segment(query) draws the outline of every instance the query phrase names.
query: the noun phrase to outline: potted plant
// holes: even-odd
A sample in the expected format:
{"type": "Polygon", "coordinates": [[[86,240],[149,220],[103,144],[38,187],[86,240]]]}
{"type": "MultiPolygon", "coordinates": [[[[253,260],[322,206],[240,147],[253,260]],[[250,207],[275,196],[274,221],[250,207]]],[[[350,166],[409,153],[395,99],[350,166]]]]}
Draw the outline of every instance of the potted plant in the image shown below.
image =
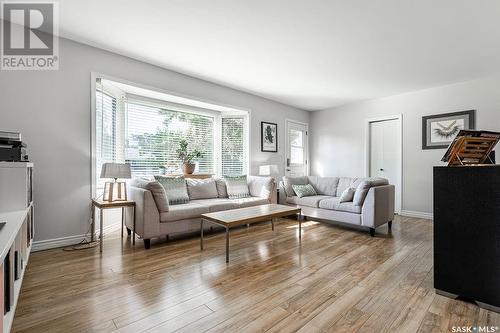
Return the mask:
{"type": "Polygon", "coordinates": [[[195,169],[195,165],[196,164],[192,163],[194,159],[203,158],[203,153],[196,149],[195,149],[190,152],[188,150],[188,142],[184,139],[179,142],[179,148],[176,150],[177,156],[182,162],[182,169],[184,174],[192,174],[195,169]]]}

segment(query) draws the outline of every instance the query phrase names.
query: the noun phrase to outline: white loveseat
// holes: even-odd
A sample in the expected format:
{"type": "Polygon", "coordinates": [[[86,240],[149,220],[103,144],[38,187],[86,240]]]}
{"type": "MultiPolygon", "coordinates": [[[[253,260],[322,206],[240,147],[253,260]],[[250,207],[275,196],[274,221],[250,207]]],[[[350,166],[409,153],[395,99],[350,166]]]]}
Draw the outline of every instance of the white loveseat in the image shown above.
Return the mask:
{"type": "MultiPolygon", "coordinates": [[[[127,189],[129,199],[135,201],[136,205],[135,212],[136,234],[144,239],[144,245],[146,249],[150,248],[150,239],[159,237],[194,232],[200,230],[201,214],[219,211],[273,203],[277,202],[276,193],[276,182],[270,177],[247,176],[247,181],[251,197],[236,199],[228,199],[227,190],[223,179],[217,179],[217,192],[211,198],[196,199],[192,199],[192,193],[197,193],[196,182],[188,182],[188,193],[191,197],[187,204],[169,205],[168,211],[160,212],[155,201],[153,193],[144,186],[137,187],[138,183],[133,181],[129,185],[127,189]]],[[[128,231],[132,230],[132,219],[127,217],[126,224],[128,231]]],[[[210,226],[206,223],[204,228],[210,229],[210,226]]]]}
{"type": "Polygon", "coordinates": [[[302,215],[313,220],[335,221],[369,228],[370,234],[374,237],[376,228],[386,223],[391,227],[394,216],[395,196],[395,190],[393,185],[389,185],[387,179],[379,178],[324,177],[314,176],[304,177],[283,177],[283,181],[279,183],[280,189],[279,200],[281,204],[296,206],[302,208],[302,215]],[[292,189],[293,184],[298,185],[311,184],[318,195],[299,198],[292,189]],[[340,197],[345,188],[354,188],[355,192],[353,201],[340,203],[340,197]]]}

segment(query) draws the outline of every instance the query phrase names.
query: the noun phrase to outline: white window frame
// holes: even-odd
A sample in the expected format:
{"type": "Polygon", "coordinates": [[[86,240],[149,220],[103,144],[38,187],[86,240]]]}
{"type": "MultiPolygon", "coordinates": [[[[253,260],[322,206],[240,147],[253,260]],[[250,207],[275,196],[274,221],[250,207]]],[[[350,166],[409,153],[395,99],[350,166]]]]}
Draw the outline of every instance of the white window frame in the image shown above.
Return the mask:
{"type": "MultiPolygon", "coordinates": [[[[244,133],[244,150],[246,161],[244,173],[248,174],[250,170],[251,157],[250,154],[250,135],[251,128],[250,124],[251,114],[251,110],[249,109],[227,105],[206,100],[187,95],[184,95],[153,87],[95,72],[91,72],[91,133],[90,147],[91,155],[90,161],[91,165],[91,181],[90,198],[96,197],[96,124],[96,99],[97,79],[108,80],[168,95],[177,98],[189,100],[200,105],[200,103],[210,105],[210,108],[202,108],[197,106],[180,104],[137,95],[127,94],[122,97],[140,100],[153,106],[159,106],[173,110],[214,117],[214,171],[216,175],[220,175],[222,171],[222,163],[221,159],[222,149],[221,145],[222,123],[222,118],[242,118],[245,120],[244,133]]],[[[119,108],[123,111],[123,98],[117,98],[117,104],[120,104],[119,108]]],[[[110,91],[115,97],[117,92],[110,91]]]]}
{"type": "Polygon", "coordinates": [[[222,143],[222,137],[221,139],[222,131],[222,118],[228,118],[235,119],[233,118],[243,119],[244,123],[243,130],[243,145],[244,149],[243,154],[247,164],[243,166],[243,173],[248,175],[250,168],[250,159],[249,155],[250,151],[249,147],[250,137],[250,112],[245,115],[220,114],[220,118],[217,125],[221,127],[217,131],[218,136],[217,141],[218,146],[216,155],[218,156],[217,165],[216,163],[217,169],[216,175],[222,176],[222,143]]]}
{"type": "Polygon", "coordinates": [[[285,118],[286,142],[286,149],[284,158],[285,174],[287,173],[288,164],[287,163],[287,159],[292,157],[287,155],[291,154],[290,153],[289,131],[292,124],[296,124],[305,126],[306,130],[305,145],[304,144],[306,169],[305,172],[307,176],[310,175],[310,160],[309,137],[309,123],[298,121],[293,119],[285,118]]]}

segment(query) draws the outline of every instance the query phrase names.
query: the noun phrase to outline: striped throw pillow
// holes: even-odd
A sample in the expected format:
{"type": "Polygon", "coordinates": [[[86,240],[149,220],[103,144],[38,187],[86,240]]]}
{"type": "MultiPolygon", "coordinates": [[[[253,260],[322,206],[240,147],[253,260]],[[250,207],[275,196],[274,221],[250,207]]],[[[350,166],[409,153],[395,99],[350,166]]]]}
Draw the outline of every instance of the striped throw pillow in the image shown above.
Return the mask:
{"type": "Polygon", "coordinates": [[[186,181],[184,177],[177,177],[157,176],[153,176],[164,188],[168,199],[169,205],[185,204],[189,202],[189,197],[188,195],[186,181]]]}
{"type": "Polygon", "coordinates": [[[315,190],[310,183],[305,185],[292,185],[292,187],[297,196],[300,198],[307,196],[313,196],[317,195],[317,194],[315,190]]]}
{"type": "Polygon", "coordinates": [[[246,174],[242,176],[223,176],[226,183],[227,192],[229,199],[246,198],[251,196],[249,192],[246,174]]]}

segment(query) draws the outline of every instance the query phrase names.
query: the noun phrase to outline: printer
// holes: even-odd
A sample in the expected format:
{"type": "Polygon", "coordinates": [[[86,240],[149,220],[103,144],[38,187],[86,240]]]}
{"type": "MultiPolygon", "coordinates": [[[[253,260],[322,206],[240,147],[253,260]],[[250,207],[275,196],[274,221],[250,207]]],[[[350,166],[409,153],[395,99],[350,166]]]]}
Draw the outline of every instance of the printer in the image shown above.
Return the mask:
{"type": "Polygon", "coordinates": [[[0,131],[0,161],[17,162],[28,162],[29,158],[27,152],[27,145],[21,141],[21,134],[17,132],[10,132],[0,131]]]}

